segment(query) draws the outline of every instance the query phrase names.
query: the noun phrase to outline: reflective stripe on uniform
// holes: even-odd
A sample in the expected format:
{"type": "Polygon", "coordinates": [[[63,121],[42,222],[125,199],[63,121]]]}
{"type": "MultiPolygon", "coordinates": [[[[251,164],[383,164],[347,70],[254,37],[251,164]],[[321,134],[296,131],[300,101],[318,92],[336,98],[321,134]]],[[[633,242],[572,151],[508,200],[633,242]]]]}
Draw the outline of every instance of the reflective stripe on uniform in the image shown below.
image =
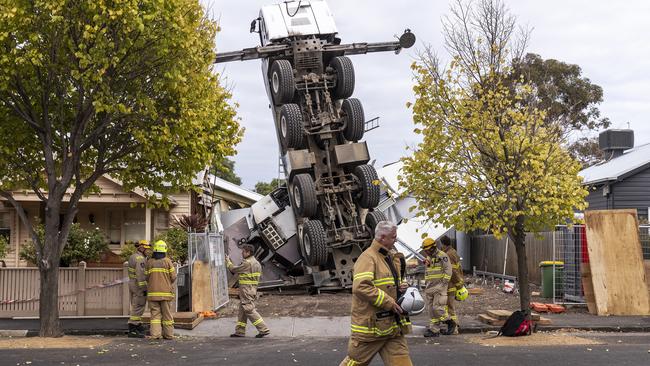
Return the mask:
{"type": "Polygon", "coordinates": [[[394,278],[392,277],[388,277],[384,278],[376,279],[372,281],[373,285],[377,286],[394,284],[394,278]]]}
{"type": "Polygon", "coordinates": [[[148,297],[165,296],[169,296],[173,297],[174,295],[174,293],[168,292],[148,292],[147,295],[148,297]]]}
{"type": "Polygon", "coordinates": [[[376,327],[371,328],[363,326],[351,324],[351,331],[354,333],[372,334],[378,336],[387,336],[392,334],[398,327],[397,323],[393,322],[389,328],[383,330],[376,327]]]}
{"type": "Polygon", "coordinates": [[[140,321],[143,319],[139,316],[131,316],[130,315],[129,320],[134,321],[140,321]]]}
{"type": "Polygon", "coordinates": [[[239,322],[238,320],[237,325],[237,326],[242,327],[246,327],[246,323],[242,322],[239,322]]]}
{"type": "Polygon", "coordinates": [[[381,306],[385,297],[385,292],[380,289],[378,289],[378,293],[377,298],[373,304],[374,306],[379,307],[381,306]]]}
{"type": "Polygon", "coordinates": [[[161,324],[161,320],[159,319],[155,320],[151,320],[150,323],[151,324],[161,324]]]}
{"type": "Polygon", "coordinates": [[[448,293],[455,292],[456,292],[457,288],[456,290],[456,287],[452,287],[448,288],[448,293]]]}
{"type": "Polygon", "coordinates": [[[243,273],[239,274],[239,278],[250,278],[254,279],[260,277],[261,275],[261,273],[259,272],[256,272],[252,273],[243,273]]]}
{"type": "Polygon", "coordinates": [[[447,279],[447,280],[451,279],[451,275],[443,274],[445,273],[441,273],[439,274],[433,274],[425,275],[425,280],[434,279],[447,279]]]}
{"type": "Polygon", "coordinates": [[[259,281],[249,280],[240,280],[237,282],[241,285],[258,285],[259,283],[259,281]]]}
{"type": "Polygon", "coordinates": [[[352,359],[348,356],[349,360],[346,364],[346,366],[355,366],[360,364],[361,363],[352,359]]]}
{"type": "Polygon", "coordinates": [[[140,281],[139,283],[138,281],[138,286],[147,286],[147,281],[140,281]]]}
{"type": "Polygon", "coordinates": [[[174,325],[174,320],[163,320],[162,323],[164,325],[174,325]]]}
{"type": "Polygon", "coordinates": [[[263,323],[263,319],[261,318],[259,318],[259,319],[253,322],[252,325],[255,326],[261,323],[262,321],[263,323]]]}
{"type": "Polygon", "coordinates": [[[172,273],[175,271],[173,267],[169,269],[161,268],[152,268],[148,270],[145,270],[145,274],[156,273],[172,273]]]}
{"type": "Polygon", "coordinates": [[[368,278],[373,279],[374,277],[374,273],[372,272],[361,272],[353,275],[353,280],[355,280],[363,278],[368,278]]]}

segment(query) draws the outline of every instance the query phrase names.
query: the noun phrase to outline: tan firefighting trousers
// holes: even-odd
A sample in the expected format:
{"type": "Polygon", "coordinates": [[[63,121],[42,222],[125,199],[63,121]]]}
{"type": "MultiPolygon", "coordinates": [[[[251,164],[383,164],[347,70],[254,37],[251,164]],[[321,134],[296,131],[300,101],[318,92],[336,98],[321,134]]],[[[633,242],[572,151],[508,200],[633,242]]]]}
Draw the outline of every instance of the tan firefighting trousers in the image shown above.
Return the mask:
{"type": "Polygon", "coordinates": [[[129,320],[127,324],[140,325],[142,320],[142,315],[144,312],[146,304],[146,297],[143,292],[130,292],[130,315],[129,320]]]}
{"type": "Polygon", "coordinates": [[[237,324],[235,329],[235,333],[240,335],[244,335],[246,328],[247,320],[251,322],[257,329],[259,333],[264,334],[269,333],[269,329],[256,309],[254,302],[249,302],[245,304],[240,303],[239,308],[237,324]]]}
{"type": "Polygon", "coordinates": [[[456,288],[451,288],[453,289],[448,290],[448,295],[446,304],[449,317],[449,319],[453,320],[458,326],[459,324],[458,317],[455,311],[455,304],[457,300],[455,300],[455,294],[456,288]]]}
{"type": "Polygon", "coordinates": [[[345,359],[341,362],[339,366],[368,366],[378,352],[385,366],[412,366],[407,343],[403,335],[398,336],[367,342],[351,338],[348,345],[348,354],[345,359]]]}
{"type": "Polygon", "coordinates": [[[426,303],[430,320],[429,325],[429,329],[434,333],[439,333],[440,331],[439,325],[449,319],[449,316],[447,310],[447,304],[448,298],[447,293],[447,289],[441,289],[434,287],[435,288],[430,288],[425,291],[426,303]]]}
{"type": "Polygon", "coordinates": [[[157,339],[161,338],[161,327],[162,329],[162,336],[166,339],[172,339],[174,335],[174,322],[171,310],[171,301],[168,300],[164,301],[149,301],[149,306],[151,315],[150,328],[150,333],[152,338],[157,339]]]}

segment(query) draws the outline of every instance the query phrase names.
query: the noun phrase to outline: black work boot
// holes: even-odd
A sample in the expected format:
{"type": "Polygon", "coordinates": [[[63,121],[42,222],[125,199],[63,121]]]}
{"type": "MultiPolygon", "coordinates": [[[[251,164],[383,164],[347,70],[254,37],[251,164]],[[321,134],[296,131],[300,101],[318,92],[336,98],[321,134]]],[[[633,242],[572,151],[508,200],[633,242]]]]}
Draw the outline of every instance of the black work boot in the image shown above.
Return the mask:
{"type": "Polygon", "coordinates": [[[140,324],[136,326],[136,329],[138,333],[140,333],[144,338],[146,335],[146,330],[143,324],[140,324]]]}
{"type": "Polygon", "coordinates": [[[428,337],[426,338],[433,337],[439,337],[440,335],[440,333],[431,331],[430,329],[427,329],[424,334],[424,337],[428,337]]]}
{"type": "Polygon", "coordinates": [[[267,332],[265,333],[258,333],[256,336],[255,334],[255,338],[262,338],[269,335],[270,333],[271,332],[267,332]]]}
{"type": "Polygon", "coordinates": [[[446,323],[448,327],[446,331],[442,334],[447,335],[453,335],[458,334],[458,327],[455,321],[451,320],[447,320],[446,323]]]}
{"type": "Polygon", "coordinates": [[[144,334],[139,332],[138,330],[138,326],[133,324],[128,324],[129,328],[128,333],[128,337],[131,338],[144,338],[145,336],[144,334]]]}

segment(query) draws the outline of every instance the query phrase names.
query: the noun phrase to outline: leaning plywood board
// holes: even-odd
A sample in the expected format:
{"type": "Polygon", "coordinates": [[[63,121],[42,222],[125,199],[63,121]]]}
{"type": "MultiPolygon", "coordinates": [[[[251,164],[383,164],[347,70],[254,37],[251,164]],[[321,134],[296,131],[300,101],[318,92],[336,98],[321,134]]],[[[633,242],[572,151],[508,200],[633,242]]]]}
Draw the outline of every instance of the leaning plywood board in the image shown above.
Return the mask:
{"type": "Polygon", "coordinates": [[[596,304],[593,289],[593,285],[591,275],[590,266],[589,261],[581,264],[581,282],[585,300],[587,304],[588,310],[590,314],[597,315],[596,304]]]}
{"type": "Polygon", "coordinates": [[[648,288],[649,295],[650,293],[650,260],[646,260],[644,261],[645,265],[646,280],[648,288]]]}
{"type": "Polygon", "coordinates": [[[191,279],[192,281],[192,290],[191,294],[192,302],[192,311],[197,312],[212,310],[214,309],[212,295],[212,290],[209,264],[198,260],[193,263],[191,279]]]}
{"type": "Polygon", "coordinates": [[[591,276],[596,307],[598,315],[650,315],[650,297],[647,290],[647,284],[640,241],[638,231],[638,222],[635,210],[610,210],[586,211],[585,216],[591,276]]]}

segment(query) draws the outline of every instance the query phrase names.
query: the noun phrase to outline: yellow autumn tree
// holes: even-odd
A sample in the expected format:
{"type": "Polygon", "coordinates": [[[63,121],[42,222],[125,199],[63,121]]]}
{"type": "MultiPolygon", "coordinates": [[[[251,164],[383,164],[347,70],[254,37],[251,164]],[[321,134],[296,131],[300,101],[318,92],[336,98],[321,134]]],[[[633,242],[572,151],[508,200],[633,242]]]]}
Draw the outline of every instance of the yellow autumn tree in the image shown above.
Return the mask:
{"type": "Polygon", "coordinates": [[[413,65],[415,80],[415,102],[412,106],[415,132],[422,135],[422,140],[410,156],[403,158],[404,166],[401,181],[416,199],[418,208],[428,220],[467,232],[479,229],[490,232],[499,237],[508,235],[516,247],[521,310],[528,310],[530,299],[525,241],[526,233],[533,233],[573,221],[574,211],[586,208],[585,198],[587,194],[578,175],[580,166],[562,146],[557,127],[544,121],[545,111],[536,108],[534,87],[522,81],[512,84],[506,49],[507,42],[490,44],[475,50],[475,58],[486,62],[467,63],[455,54],[448,66],[443,67],[431,51],[413,65]]]}

